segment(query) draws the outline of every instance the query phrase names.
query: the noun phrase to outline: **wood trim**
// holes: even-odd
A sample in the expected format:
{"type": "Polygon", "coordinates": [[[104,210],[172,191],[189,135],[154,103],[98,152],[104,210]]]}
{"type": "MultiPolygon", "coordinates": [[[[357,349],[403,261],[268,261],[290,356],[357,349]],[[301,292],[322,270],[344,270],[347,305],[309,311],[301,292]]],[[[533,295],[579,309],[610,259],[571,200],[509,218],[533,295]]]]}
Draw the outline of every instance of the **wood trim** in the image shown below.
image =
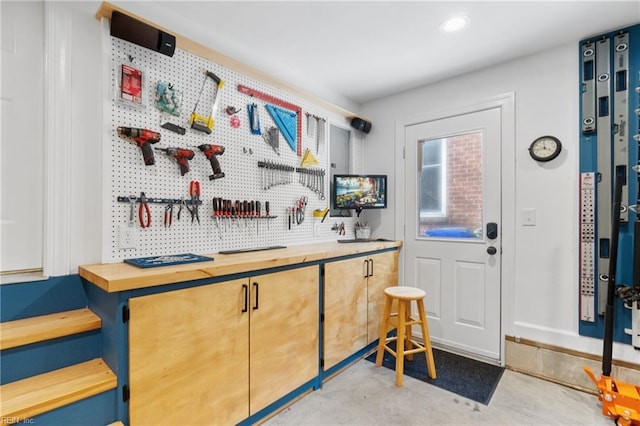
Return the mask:
{"type": "Polygon", "coordinates": [[[11,348],[70,335],[98,329],[101,329],[101,319],[95,314],[87,308],[84,308],[75,310],[33,317],[12,321],[0,323],[0,350],[11,348]]]}
{"type": "MultiPolygon", "coordinates": [[[[543,343],[523,338],[515,338],[517,337],[507,335],[504,340],[516,343],[556,352],[600,362],[603,358],[600,356],[575,350],[554,345],[543,343]]],[[[631,369],[640,369],[640,364],[614,359],[611,364],[621,367],[631,369]]]]}
{"type": "Polygon", "coordinates": [[[346,117],[360,116],[359,115],[342,107],[336,105],[307,92],[297,88],[283,81],[245,64],[217,51],[188,38],[180,35],[108,2],[104,1],[94,16],[99,20],[105,18],[110,20],[113,11],[120,12],[163,31],[171,34],[176,37],[176,47],[230,69],[234,71],[262,82],[271,86],[289,93],[311,102],[316,105],[346,117]]]}

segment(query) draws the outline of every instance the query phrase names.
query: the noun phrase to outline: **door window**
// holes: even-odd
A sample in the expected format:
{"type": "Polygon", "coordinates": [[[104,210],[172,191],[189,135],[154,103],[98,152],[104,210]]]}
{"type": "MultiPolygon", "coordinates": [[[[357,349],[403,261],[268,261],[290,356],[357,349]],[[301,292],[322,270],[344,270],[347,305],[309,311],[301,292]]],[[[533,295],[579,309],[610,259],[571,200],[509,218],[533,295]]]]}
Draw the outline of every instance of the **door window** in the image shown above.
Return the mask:
{"type": "Polygon", "coordinates": [[[417,176],[418,200],[416,204],[419,210],[417,215],[419,222],[417,238],[482,238],[483,187],[482,130],[442,138],[419,141],[418,146],[419,172],[417,176]]]}

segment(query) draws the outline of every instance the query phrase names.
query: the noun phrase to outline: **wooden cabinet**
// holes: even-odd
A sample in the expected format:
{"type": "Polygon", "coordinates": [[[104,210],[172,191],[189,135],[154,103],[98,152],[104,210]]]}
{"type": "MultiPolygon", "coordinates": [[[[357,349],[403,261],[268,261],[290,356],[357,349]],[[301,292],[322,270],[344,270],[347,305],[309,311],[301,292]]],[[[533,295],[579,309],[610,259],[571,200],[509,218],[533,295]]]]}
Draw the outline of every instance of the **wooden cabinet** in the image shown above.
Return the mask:
{"type": "Polygon", "coordinates": [[[323,336],[324,360],[324,370],[328,369],[366,345],[367,341],[367,297],[366,258],[359,257],[340,261],[329,262],[324,265],[324,332],[323,336]]]}
{"type": "Polygon", "coordinates": [[[130,298],[129,343],[130,425],[177,424],[236,424],[318,375],[318,333],[319,303],[318,266],[311,266],[270,274],[139,297],[130,298]]]}
{"type": "Polygon", "coordinates": [[[378,338],[380,320],[384,303],[384,288],[398,285],[398,252],[395,250],[326,263],[324,275],[324,370],[329,369],[378,338]]]}
{"type": "Polygon", "coordinates": [[[250,414],[253,414],[317,376],[319,372],[318,354],[319,350],[319,266],[312,266],[251,278],[252,302],[256,303],[250,306],[250,414]]]}
{"type": "MultiPolygon", "coordinates": [[[[368,309],[368,317],[367,344],[371,343],[379,338],[379,329],[384,307],[384,288],[398,285],[398,251],[387,252],[379,253],[368,256],[369,264],[369,272],[367,280],[368,301],[367,305],[368,309]]],[[[392,307],[392,312],[396,311],[392,307]]]]}

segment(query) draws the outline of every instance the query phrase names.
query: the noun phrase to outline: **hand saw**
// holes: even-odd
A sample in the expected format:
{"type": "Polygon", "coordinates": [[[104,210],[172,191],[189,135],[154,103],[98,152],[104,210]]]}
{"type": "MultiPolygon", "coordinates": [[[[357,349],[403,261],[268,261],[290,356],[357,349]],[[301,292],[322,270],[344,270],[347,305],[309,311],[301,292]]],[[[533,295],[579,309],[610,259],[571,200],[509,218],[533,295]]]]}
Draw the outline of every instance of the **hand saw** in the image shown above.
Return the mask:
{"type": "Polygon", "coordinates": [[[193,111],[190,117],[190,124],[192,129],[204,132],[208,134],[212,132],[214,125],[214,121],[213,117],[217,109],[218,103],[218,92],[224,84],[224,81],[210,71],[206,71],[206,76],[193,111]],[[214,89],[215,89],[212,100],[211,109],[208,117],[198,113],[198,105],[202,97],[204,90],[207,85],[207,80],[210,78],[214,83],[214,89]]]}

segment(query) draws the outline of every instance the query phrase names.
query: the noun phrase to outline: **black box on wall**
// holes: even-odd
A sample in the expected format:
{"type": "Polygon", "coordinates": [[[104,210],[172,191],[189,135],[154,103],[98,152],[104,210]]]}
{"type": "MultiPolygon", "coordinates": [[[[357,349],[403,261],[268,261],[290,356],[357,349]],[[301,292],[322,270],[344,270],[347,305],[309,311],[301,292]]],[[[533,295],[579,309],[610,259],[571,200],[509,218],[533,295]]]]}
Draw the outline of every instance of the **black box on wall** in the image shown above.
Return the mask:
{"type": "Polygon", "coordinates": [[[371,129],[371,122],[369,122],[363,119],[357,117],[353,117],[351,121],[351,126],[356,129],[365,132],[363,133],[368,133],[371,129]]]}
{"type": "Polygon", "coordinates": [[[172,57],[175,51],[176,41],[175,36],[171,35],[122,13],[115,11],[112,12],[110,35],[166,55],[172,57]]]}

